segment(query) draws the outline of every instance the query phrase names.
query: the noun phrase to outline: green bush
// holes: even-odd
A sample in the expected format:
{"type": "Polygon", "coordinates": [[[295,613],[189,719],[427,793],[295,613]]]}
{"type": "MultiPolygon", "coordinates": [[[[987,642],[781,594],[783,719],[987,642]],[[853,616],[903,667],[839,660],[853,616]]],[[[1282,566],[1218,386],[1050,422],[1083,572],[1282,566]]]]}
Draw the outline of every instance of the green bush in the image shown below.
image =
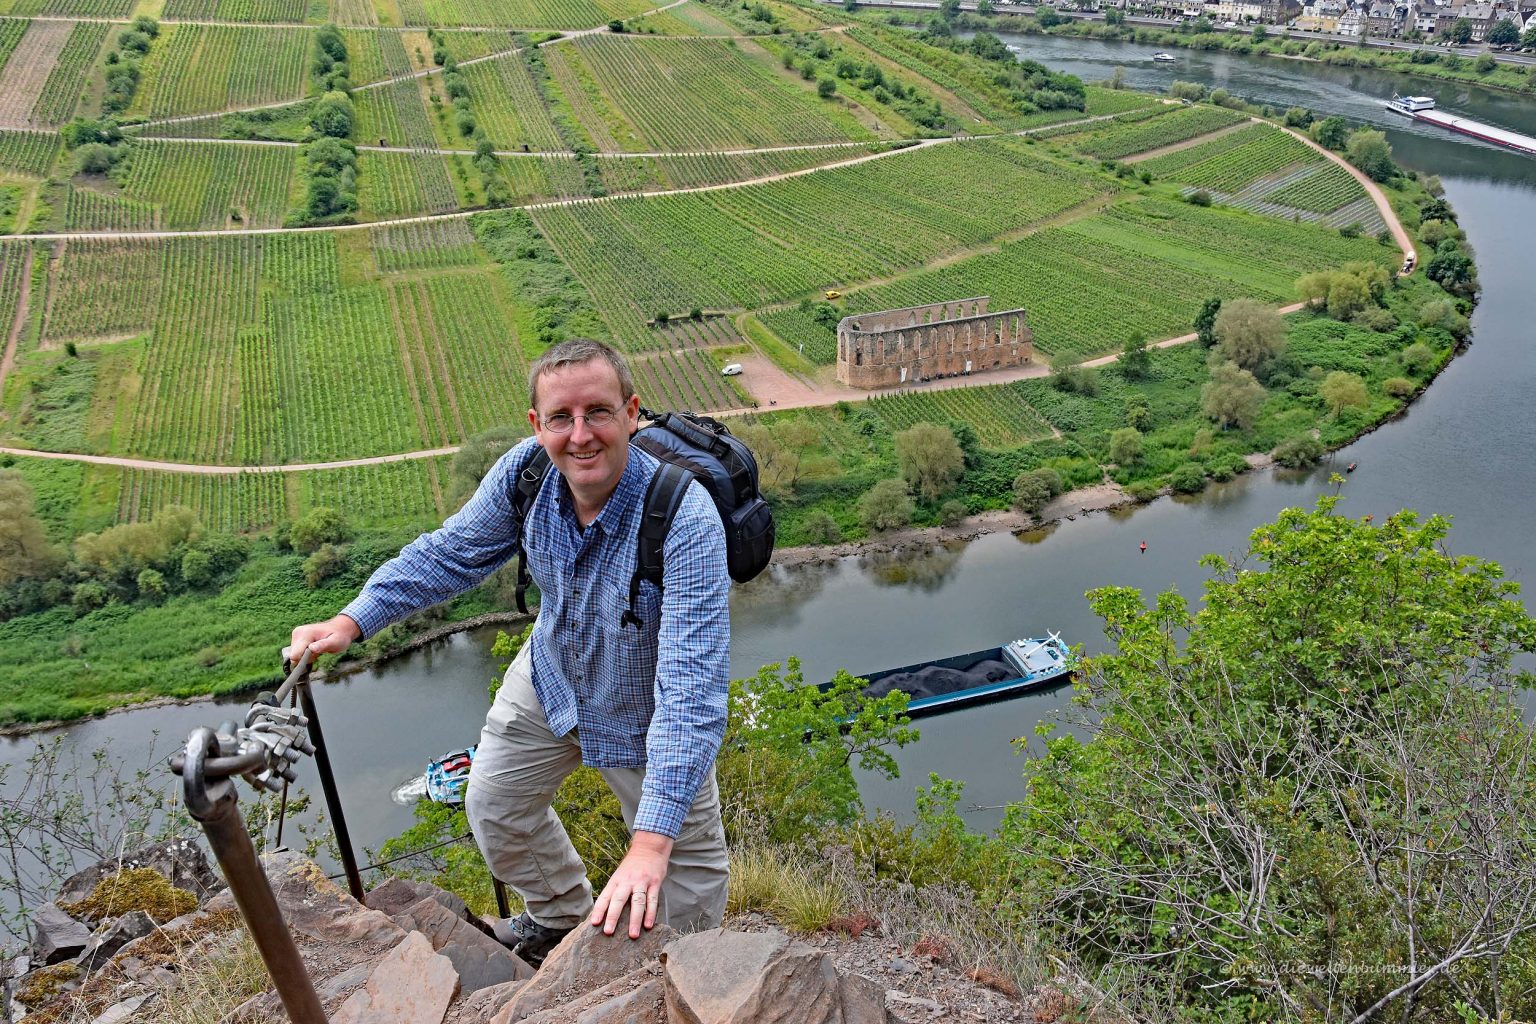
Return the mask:
{"type": "Polygon", "coordinates": [[[1199,462],[1187,462],[1176,468],[1168,477],[1168,481],[1171,488],[1178,493],[1189,494],[1199,493],[1206,487],[1206,476],[1204,468],[1199,462]]]}
{"type": "Polygon", "coordinates": [[[1273,456],[1276,462],[1288,468],[1301,468],[1315,464],[1325,452],[1325,448],[1321,441],[1308,435],[1285,439],[1273,450],[1273,456]]]}

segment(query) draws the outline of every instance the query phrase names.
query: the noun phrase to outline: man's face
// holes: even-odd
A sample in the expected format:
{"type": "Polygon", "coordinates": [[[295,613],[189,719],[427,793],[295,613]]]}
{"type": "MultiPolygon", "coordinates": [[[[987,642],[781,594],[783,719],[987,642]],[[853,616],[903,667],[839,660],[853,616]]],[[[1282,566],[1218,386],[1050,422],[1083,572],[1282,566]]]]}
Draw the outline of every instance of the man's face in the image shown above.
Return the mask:
{"type": "Polygon", "coordinates": [[[617,373],[605,360],[599,359],[542,373],[537,382],[536,407],[529,410],[529,418],[537,438],[568,485],[580,511],[595,516],[614,491],[626,465],[629,438],[638,425],[639,397],[623,400],[617,373]],[[588,416],[602,418],[605,412],[612,414],[609,423],[599,426],[588,423],[588,416]],[[558,429],[566,417],[575,417],[566,432],[558,429]]]}

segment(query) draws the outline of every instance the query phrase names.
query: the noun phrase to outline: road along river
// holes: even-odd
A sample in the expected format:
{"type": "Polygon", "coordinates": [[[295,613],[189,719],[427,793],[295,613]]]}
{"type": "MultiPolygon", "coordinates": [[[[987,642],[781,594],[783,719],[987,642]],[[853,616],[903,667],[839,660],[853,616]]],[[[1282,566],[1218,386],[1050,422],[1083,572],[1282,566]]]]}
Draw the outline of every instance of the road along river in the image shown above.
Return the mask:
{"type": "MultiPolygon", "coordinates": [[[[1405,416],[1337,454],[1333,465],[1360,464],[1343,489],[1348,514],[1382,516],[1405,507],[1453,515],[1452,549],[1498,560],[1514,579],[1536,584],[1532,499],[1536,489],[1536,359],[1530,327],[1536,320],[1529,242],[1536,234],[1536,160],[1386,114],[1379,102],[1396,91],[1434,95],[1442,109],[1536,135],[1536,104],[1508,94],[1299,61],[1180,50],[1175,65],[1154,65],[1151,47],[1071,38],[1007,36],[1026,56],[1095,81],[1124,65],[1132,87],[1164,88],[1174,79],[1198,81],[1274,107],[1301,105],[1386,129],[1400,163],[1439,175],[1477,252],[1484,295],[1474,319],[1474,343],[1405,416]]],[[[1197,497],[1085,517],[1023,536],[991,535],[953,549],[783,569],[736,591],[733,606],[732,673],[745,676],[764,663],[799,655],[809,680],[825,678],[840,666],[859,673],[995,644],[1050,628],[1096,652],[1105,641],[1082,596],[1097,585],[1130,585],[1149,593],[1172,587],[1196,597],[1204,579],[1198,556],[1240,549],[1252,528],[1288,506],[1308,506],[1328,487],[1328,466],[1306,473],[1260,473],[1216,486],[1197,497]]],[[[373,847],[411,822],[410,810],[391,801],[388,794],[434,755],[475,740],[493,672],[487,632],[458,636],[320,690],[317,696],[356,842],[373,847]]],[[[912,788],[933,772],[964,780],[974,826],[994,825],[1001,805],[1019,795],[1022,763],[1010,744],[1065,701],[1064,690],[923,721],[921,742],[901,752],[901,781],[864,780],[867,802],[903,815],[912,807],[912,788]]],[[[60,731],[68,746],[85,752],[109,741],[121,755],[151,743],[168,750],[194,727],[234,716],[237,708],[201,703],[115,714],[60,731]]],[[[0,740],[0,760],[18,766],[45,735],[0,740]]],[[[304,780],[319,799],[311,767],[304,780]]]]}

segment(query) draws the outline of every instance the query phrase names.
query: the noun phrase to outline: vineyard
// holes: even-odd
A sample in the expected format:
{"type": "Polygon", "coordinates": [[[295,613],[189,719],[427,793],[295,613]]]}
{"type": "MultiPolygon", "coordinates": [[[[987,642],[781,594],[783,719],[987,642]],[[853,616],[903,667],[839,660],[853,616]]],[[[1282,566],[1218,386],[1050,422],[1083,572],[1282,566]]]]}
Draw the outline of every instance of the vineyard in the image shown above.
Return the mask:
{"type": "Polygon", "coordinates": [[[667,326],[656,329],[657,341],[652,347],[667,350],[737,346],[746,346],[746,342],[736,330],[731,320],[726,317],[710,316],[695,320],[691,318],[671,321],[667,326]]]}
{"type": "Polygon", "coordinates": [[[1218,107],[1200,105],[1181,109],[1163,115],[1129,122],[1118,121],[1107,127],[1064,137],[1065,142],[1086,155],[1103,160],[1116,160],[1207,134],[1246,120],[1248,115],[1218,107]]]}
{"type": "Polygon", "coordinates": [[[430,25],[443,27],[484,26],[502,26],[532,29],[579,29],[601,25],[614,18],[626,18],[643,12],[653,6],[648,0],[399,0],[399,7],[405,25],[430,25]]]}
{"type": "Polygon", "coordinates": [[[166,26],[144,63],[143,76],[130,113],[133,117],[164,118],[275,103],[302,98],[307,92],[312,31],[307,29],[179,24],[166,26]]]}
{"type": "Polygon", "coordinates": [[[1295,166],[1323,162],[1326,158],[1316,150],[1285,132],[1268,125],[1254,125],[1206,144],[1147,162],[1144,168],[1161,177],[1168,177],[1193,186],[1230,194],[1237,192],[1253,181],[1295,166]],[[1202,152],[1206,146],[1216,147],[1214,152],[1202,152]],[[1185,158],[1173,164],[1167,163],[1174,158],[1185,158]]]}
{"type": "Polygon", "coordinates": [[[371,250],[376,268],[382,273],[479,265],[485,261],[484,254],[476,244],[465,218],[372,228],[368,232],[371,250]]]}
{"type": "Polygon", "coordinates": [[[27,242],[0,241],[0,331],[7,340],[15,323],[20,297],[30,285],[24,278],[24,272],[27,265],[27,242]]]}
{"type": "Polygon", "coordinates": [[[1050,424],[1023,396],[1015,384],[937,391],[929,393],[909,392],[894,396],[870,398],[869,408],[884,420],[893,433],[907,429],[919,422],[943,424],[953,421],[966,423],[974,428],[981,443],[991,449],[1007,449],[1052,436],[1055,432],[1050,424]]]}
{"type": "Polygon", "coordinates": [[[458,199],[442,156],[431,152],[411,153],[365,151],[358,154],[360,211],[365,217],[386,218],[453,211],[459,207],[458,199]]]}
{"type": "Polygon", "coordinates": [[[297,23],[324,18],[328,7],[324,0],[317,2],[310,0],[166,0],[162,16],[168,19],[225,21],[257,23],[297,23]]]}
{"type": "Polygon", "coordinates": [[[77,17],[84,18],[108,18],[125,19],[132,11],[135,0],[15,0],[9,6],[8,14],[15,17],[26,17],[43,16],[65,18],[77,17]]]}
{"type": "Polygon", "coordinates": [[[1294,176],[1284,185],[1267,193],[1264,198],[1269,202],[1310,212],[1329,213],[1359,200],[1365,194],[1362,186],[1347,170],[1330,161],[1312,167],[1305,173],[1294,176]]]}
{"type": "Polygon", "coordinates": [[[0,168],[40,177],[46,175],[52,166],[60,145],[59,136],[54,132],[0,131],[0,168]]]}
{"type": "Polygon", "coordinates": [[[174,231],[230,227],[273,227],[283,223],[298,152],[291,147],[229,144],[144,141],[134,144],[131,168],[124,183],[125,195],[160,208],[160,227],[174,231]]]}
{"type": "Polygon", "coordinates": [[[555,129],[537,87],[522,61],[515,59],[495,59],[461,67],[459,72],[468,84],[477,121],[497,149],[516,150],[525,147],[532,150],[548,151],[563,150],[565,146],[555,129]]]}
{"type": "Polygon", "coordinates": [[[439,459],[418,459],[388,464],[310,472],[299,474],[299,509],[295,515],[316,507],[334,508],[355,522],[390,524],[402,522],[426,524],[438,522],[453,509],[442,493],[448,477],[447,458],[439,459]]]}
{"type": "Polygon", "coordinates": [[[910,267],[1054,214],[1109,190],[1109,185],[1030,156],[1019,140],[992,140],[930,147],[843,169],[781,181],[708,193],[603,202],[533,211],[537,225],[588,288],[616,336],[631,344],[643,344],[643,321],[658,312],[677,314],[693,308],[750,307],[910,267]],[[835,236],[821,230],[827,223],[840,226],[835,236]]]}
{"type": "Polygon", "coordinates": [[[123,469],[121,473],[115,519],[119,523],[148,521],[165,506],[176,505],[191,508],[205,528],[222,533],[235,533],[265,529],[301,514],[289,509],[285,492],[285,476],[278,473],[244,473],[225,475],[187,474],[150,470],[123,469]]]}
{"type": "Polygon", "coordinates": [[[637,391],[648,407],[707,412],[740,407],[747,404],[720,373],[720,365],[724,362],[712,359],[706,350],[688,348],[637,357],[631,361],[637,391]]]}
{"type": "Polygon", "coordinates": [[[121,196],[108,194],[71,183],[66,187],[65,226],[67,230],[92,231],[120,231],[153,230],[160,228],[158,210],[153,205],[121,196]]]}
{"type": "MultiPolygon", "coordinates": [[[[73,115],[86,80],[112,26],[99,23],[77,23],[69,33],[67,40],[52,66],[31,110],[28,126],[61,125],[73,115]]],[[[22,57],[19,46],[13,60],[22,57]]]]}
{"type": "Polygon", "coordinates": [[[876,144],[850,144],[843,146],[733,154],[695,154],[649,157],[611,157],[598,160],[598,168],[605,188],[610,194],[657,189],[678,189],[745,181],[852,159],[887,148],[876,144]]]}
{"type": "Polygon", "coordinates": [[[574,48],[594,79],[599,97],[613,108],[599,115],[613,126],[622,150],[693,150],[753,147],[869,138],[869,133],[846,116],[833,116],[834,107],[816,98],[811,88],[782,77],[765,62],[746,57],[741,47],[713,40],[595,35],[559,46],[574,48]]]}
{"type": "Polygon", "coordinates": [[[79,240],[57,244],[46,301],[43,340],[44,347],[62,347],[63,340],[139,332],[150,327],[161,296],[161,244],[139,240],[79,240]]]}
{"type": "MultiPolygon", "coordinates": [[[[1043,123],[1038,117],[1031,121],[1015,100],[994,82],[984,62],[916,42],[901,32],[872,27],[857,27],[849,30],[848,35],[858,43],[880,56],[949,92],[976,115],[1001,127],[1014,128],[1024,127],[1026,122],[1043,123]]],[[[1062,118],[1078,115],[1075,111],[1058,112],[1062,118]]]]}

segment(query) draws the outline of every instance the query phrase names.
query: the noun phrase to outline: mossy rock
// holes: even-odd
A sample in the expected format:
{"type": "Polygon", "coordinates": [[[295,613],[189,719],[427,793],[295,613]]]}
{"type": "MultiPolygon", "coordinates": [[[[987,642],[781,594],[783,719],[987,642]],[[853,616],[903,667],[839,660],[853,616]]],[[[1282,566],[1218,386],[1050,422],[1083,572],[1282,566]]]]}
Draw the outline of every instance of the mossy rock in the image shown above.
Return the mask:
{"type": "Polygon", "coordinates": [[[137,910],[145,912],[157,923],[162,924],[196,909],[199,902],[194,894],[173,886],[165,876],[150,867],[125,870],[101,879],[86,898],[61,908],[77,919],[95,924],[137,910]]]}
{"type": "Polygon", "coordinates": [[[55,999],[81,978],[81,969],[71,961],[39,969],[29,974],[20,983],[13,996],[14,1001],[32,1010],[55,999]]]}

